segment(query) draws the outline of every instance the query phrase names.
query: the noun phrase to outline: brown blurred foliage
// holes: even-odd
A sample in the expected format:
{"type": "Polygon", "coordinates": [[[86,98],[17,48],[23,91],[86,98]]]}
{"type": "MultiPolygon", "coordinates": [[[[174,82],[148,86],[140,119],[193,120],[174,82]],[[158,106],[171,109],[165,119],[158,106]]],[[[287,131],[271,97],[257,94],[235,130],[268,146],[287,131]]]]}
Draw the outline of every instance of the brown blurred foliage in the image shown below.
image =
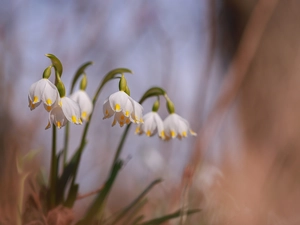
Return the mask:
{"type": "Polygon", "coordinates": [[[299,52],[300,48],[299,1],[286,1],[268,0],[248,1],[228,0],[223,3],[223,19],[220,24],[221,35],[224,45],[219,46],[221,56],[225,57],[225,71],[227,71],[223,83],[230,85],[225,85],[219,101],[211,114],[216,115],[205,128],[209,128],[219,120],[222,125],[205,137],[206,133],[201,133],[197,147],[201,150],[202,163],[211,161],[207,155],[211,145],[203,142],[214,142],[217,135],[223,139],[221,149],[223,149],[220,165],[222,177],[217,179],[211,189],[202,192],[206,197],[203,207],[204,224],[247,224],[251,225],[274,224],[299,224],[300,220],[299,212],[300,206],[300,184],[298,180],[300,169],[300,138],[300,124],[299,120],[300,110],[299,104],[300,100],[299,52]],[[238,132],[238,140],[230,130],[231,125],[228,121],[236,121],[238,132]],[[238,145],[239,149],[233,151],[238,145]],[[254,43],[259,40],[257,45],[254,43]]]}

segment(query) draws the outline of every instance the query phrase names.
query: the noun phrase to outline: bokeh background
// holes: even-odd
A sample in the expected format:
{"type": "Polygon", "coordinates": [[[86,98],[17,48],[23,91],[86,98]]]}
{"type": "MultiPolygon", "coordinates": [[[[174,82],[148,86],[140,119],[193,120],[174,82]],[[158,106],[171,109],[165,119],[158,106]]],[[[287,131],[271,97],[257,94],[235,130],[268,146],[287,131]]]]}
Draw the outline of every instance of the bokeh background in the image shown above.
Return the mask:
{"type": "MultiPolygon", "coordinates": [[[[47,177],[50,161],[51,131],[43,129],[47,124],[48,114],[41,109],[29,111],[27,97],[30,85],[40,79],[43,71],[51,62],[43,54],[54,53],[64,65],[63,80],[68,90],[72,78],[78,67],[89,60],[95,63],[86,70],[89,81],[87,92],[92,97],[104,74],[116,67],[127,67],[135,73],[126,77],[134,99],[138,100],[147,89],[153,86],[162,86],[175,104],[176,112],[188,120],[199,136],[164,142],[155,137],[136,136],[133,128],[125,144],[122,156],[126,163],[119,176],[109,198],[107,214],[113,213],[127,204],[155,178],[162,177],[165,181],[153,189],[148,205],[144,210],[149,218],[173,211],[187,204],[189,208],[201,208],[202,212],[185,220],[186,224],[299,224],[300,194],[299,171],[300,100],[299,77],[300,3],[295,0],[250,0],[244,1],[234,0],[178,1],[174,0],[152,1],[99,1],[65,0],[40,1],[4,0],[0,3],[0,207],[0,224],[12,224],[19,181],[15,166],[16,156],[25,154],[33,149],[41,149],[36,160],[29,169],[33,175],[42,169],[47,177]]],[[[112,93],[118,90],[118,82],[110,82],[104,89],[98,100],[88,137],[88,145],[82,159],[78,179],[81,195],[99,188],[105,180],[119,140],[124,129],[117,126],[111,127],[112,120],[102,120],[102,103],[112,93]]],[[[83,127],[73,125],[71,129],[70,156],[78,146],[83,127]]],[[[77,202],[74,210],[77,220],[81,217],[92,200],[91,196],[77,202]]],[[[153,100],[147,100],[144,105],[144,112],[151,110],[153,100]]],[[[162,100],[160,114],[164,119],[168,114],[162,100]]],[[[63,128],[59,134],[58,149],[62,148],[63,128]]],[[[34,189],[28,185],[26,194],[34,189]]]]}

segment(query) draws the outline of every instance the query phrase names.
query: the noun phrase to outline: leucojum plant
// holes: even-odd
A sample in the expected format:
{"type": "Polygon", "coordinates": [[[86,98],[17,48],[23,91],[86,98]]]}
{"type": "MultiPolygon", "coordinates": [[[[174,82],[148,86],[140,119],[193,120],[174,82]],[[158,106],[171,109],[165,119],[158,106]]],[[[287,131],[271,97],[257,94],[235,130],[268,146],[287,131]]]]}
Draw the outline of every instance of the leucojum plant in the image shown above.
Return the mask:
{"type": "MultiPolygon", "coordinates": [[[[103,119],[113,118],[112,127],[117,123],[122,127],[126,126],[118,146],[108,175],[103,187],[98,193],[92,203],[88,208],[84,216],[77,224],[116,224],[120,221],[125,220],[129,213],[135,216],[125,223],[142,225],[151,224],[161,224],[173,218],[179,217],[184,209],[181,209],[171,214],[145,221],[144,216],[139,214],[140,205],[145,201],[145,196],[154,186],[162,181],[161,179],[154,180],[143,192],[126,207],[114,215],[108,218],[105,217],[105,211],[107,199],[113,185],[123,165],[120,155],[131,124],[137,124],[135,133],[140,135],[144,133],[150,137],[157,133],[162,140],[169,140],[176,137],[180,139],[185,137],[189,134],[196,135],[190,128],[188,121],[176,114],[174,104],[168,96],[165,90],[159,87],[153,87],[146,91],[138,102],[133,99],[130,95],[130,91],[125,76],[126,73],[132,73],[131,70],[124,68],[118,68],[111,71],[106,74],[100,83],[92,100],[89,97],[85,91],[87,87],[87,76],[84,70],[93,62],[87,62],[80,67],[73,78],[69,94],[70,97],[66,96],[67,91],[62,80],[63,67],[59,59],[54,54],[45,54],[51,61],[51,65],[46,68],[43,74],[42,79],[32,84],[29,90],[28,100],[30,109],[33,110],[41,104],[49,113],[48,123],[46,129],[52,129],[52,149],[49,179],[46,189],[46,204],[44,208],[46,213],[51,210],[61,205],[65,207],[72,208],[78,195],[79,185],[77,182],[77,176],[82,154],[86,146],[89,127],[93,117],[93,110],[103,87],[110,81],[114,81],[119,78],[119,90],[108,97],[103,104],[103,119]],[[70,124],[83,125],[84,127],[79,146],[73,155],[67,160],[68,156],[69,128],[70,124]],[[160,105],[160,97],[165,98],[170,115],[163,121],[158,113],[160,105]],[[57,129],[61,129],[65,127],[64,146],[61,151],[57,151],[57,129]],[[152,111],[143,116],[143,108],[141,104],[147,99],[153,97],[155,98],[152,111]],[[80,90],[74,92],[75,85],[80,80],[80,90]],[[55,81],[53,84],[49,79],[54,71],[55,81]]],[[[198,212],[198,210],[186,210],[186,215],[198,212]]]]}

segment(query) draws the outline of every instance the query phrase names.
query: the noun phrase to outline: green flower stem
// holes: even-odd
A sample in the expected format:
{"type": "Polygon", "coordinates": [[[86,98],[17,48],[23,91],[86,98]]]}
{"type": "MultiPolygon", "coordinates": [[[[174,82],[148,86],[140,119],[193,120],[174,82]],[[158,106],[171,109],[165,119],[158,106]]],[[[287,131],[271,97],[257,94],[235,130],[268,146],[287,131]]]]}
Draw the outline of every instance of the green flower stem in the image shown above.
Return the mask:
{"type": "MultiPolygon", "coordinates": [[[[74,185],[77,175],[79,164],[83,150],[85,146],[86,142],[86,138],[88,131],[91,119],[92,119],[93,113],[94,112],[93,110],[89,117],[89,121],[85,125],[82,137],[79,148],[78,147],[78,152],[76,160],[75,167],[74,176],[72,181],[72,185],[74,185]]],[[[99,87],[94,96],[94,97],[92,101],[93,105],[93,109],[94,108],[99,95],[104,85],[104,83],[102,83],[99,87]]],[[[68,140],[67,141],[68,143],[68,140]]],[[[66,153],[66,150],[65,151],[66,153]]]]}
{"type": "Polygon", "coordinates": [[[63,153],[63,164],[64,168],[66,167],[67,163],[67,154],[69,139],[69,134],[70,124],[68,121],[65,128],[64,144],[63,153]]]}
{"type": "Polygon", "coordinates": [[[127,125],[123,133],[122,137],[120,141],[116,152],[114,158],[112,165],[111,170],[112,171],[115,164],[119,158],[121,152],[126,138],[130,127],[131,125],[131,123],[127,125]]]}
{"type": "Polygon", "coordinates": [[[49,190],[50,194],[49,198],[49,209],[53,208],[55,206],[56,196],[56,192],[57,174],[57,168],[58,164],[56,154],[56,128],[53,124],[52,127],[52,147],[51,164],[50,171],[49,186],[49,190]]]}

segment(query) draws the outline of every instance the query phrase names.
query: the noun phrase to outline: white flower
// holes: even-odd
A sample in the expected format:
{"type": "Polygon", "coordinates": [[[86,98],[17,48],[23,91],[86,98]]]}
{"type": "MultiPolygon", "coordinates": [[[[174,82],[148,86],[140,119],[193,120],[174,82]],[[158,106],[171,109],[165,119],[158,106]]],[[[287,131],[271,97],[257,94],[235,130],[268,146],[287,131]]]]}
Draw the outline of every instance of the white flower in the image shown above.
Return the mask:
{"type": "Polygon", "coordinates": [[[81,118],[85,121],[87,121],[88,120],[91,113],[92,113],[93,107],[92,101],[90,99],[86,92],[82,90],[78,90],[70,96],[70,98],[79,104],[81,111],[81,118]]]}
{"type": "Polygon", "coordinates": [[[177,137],[180,139],[183,137],[187,137],[188,132],[190,132],[190,134],[196,136],[196,133],[191,130],[188,121],[184,119],[180,116],[175,113],[171,113],[164,121],[164,129],[166,138],[168,141],[168,139],[177,137]]]}
{"type": "Polygon", "coordinates": [[[113,116],[114,114],[114,120],[112,124],[113,127],[117,122],[119,123],[121,127],[125,124],[129,124],[131,122],[136,122],[136,123],[140,122],[140,121],[142,117],[142,106],[138,103],[135,101],[128,95],[123,91],[119,91],[109,96],[109,98],[104,102],[103,107],[103,112],[104,116],[103,119],[109,118],[113,116]],[[135,118],[140,118],[139,120],[133,119],[135,118]]]}
{"type": "Polygon", "coordinates": [[[145,114],[143,118],[144,122],[143,124],[139,124],[136,129],[136,134],[140,134],[144,133],[149,137],[154,135],[158,130],[158,136],[163,139],[165,139],[164,131],[164,127],[162,119],[160,117],[157,112],[154,112],[152,111],[146,114],[145,114]]]}
{"type": "Polygon", "coordinates": [[[67,121],[67,120],[75,124],[82,124],[82,122],[80,118],[81,113],[79,105],[73,100],[67,97],[62,97],[60,101],[50,112],[49,118],[49,122],[46,128],[44,129],[46,129],[50,128],[52,123],[57,127],[60,128],[66,125],[67,121]]]}
{"type": "Polygon", "coordinates": [[[56,86],[47,79],[46,78],[42,78],[42,79],[32,84],[29,90],[28,100],[29,102],[29,106],[31,110],[35,109],[42,101],[44,104],[45,109],[49,112],[53,107],[56,102],[58,102],[59,98],[59,94],[57,89],[56,86]]]}

